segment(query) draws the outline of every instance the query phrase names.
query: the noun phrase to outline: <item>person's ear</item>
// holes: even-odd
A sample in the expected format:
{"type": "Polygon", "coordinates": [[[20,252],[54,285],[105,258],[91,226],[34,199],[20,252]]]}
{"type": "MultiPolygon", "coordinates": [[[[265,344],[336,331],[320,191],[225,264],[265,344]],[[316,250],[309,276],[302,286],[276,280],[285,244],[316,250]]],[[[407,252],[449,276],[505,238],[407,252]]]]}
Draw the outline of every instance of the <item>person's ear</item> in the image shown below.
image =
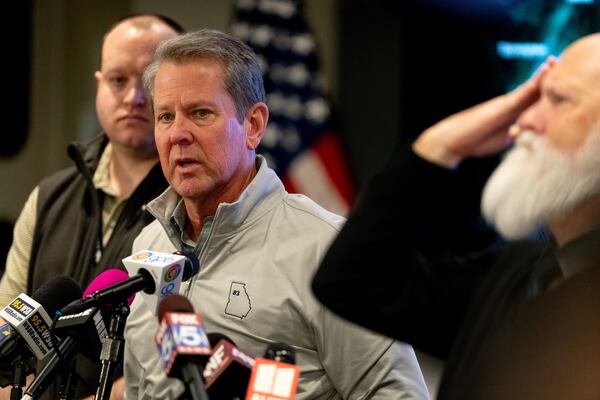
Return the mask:
{"type": "Polygon", "coordinates": [[[102,73],[100,71],[96,71],[94,74],[94,76],[96,83],[96,88],[98,88],[102,79],[102,73]]]}
{"type": "Polygon", "coordinates": [[[246,134],[246,143],[248,148],[254,150],[257,148],[261,140],[267,125],[269,114],[268,106],[264,102],[259,102],[254,104],[246,114],[244,121],[244,130],[246,134]]]}

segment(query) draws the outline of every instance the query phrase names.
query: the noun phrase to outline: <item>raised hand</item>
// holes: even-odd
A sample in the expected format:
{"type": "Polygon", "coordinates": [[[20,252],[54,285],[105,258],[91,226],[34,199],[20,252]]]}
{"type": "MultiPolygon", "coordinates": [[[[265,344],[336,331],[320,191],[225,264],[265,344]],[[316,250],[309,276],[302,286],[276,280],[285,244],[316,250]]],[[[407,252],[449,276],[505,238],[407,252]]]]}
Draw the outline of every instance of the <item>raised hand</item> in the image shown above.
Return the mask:
{"type": "Polygon", "coordinates": [[[539,96],[541,83],[547,71],[558,61],[553,57],[549,57],[529,80],[510,92],[492,99],[450,116],[441,121],[424,131],[413,144],[413,150],[422,157],[434,163],[451,168],[455,167],[466,157],[492,155],[506,148],[511,142],[511,137],[509,129],[515,122],[520,114],[537,100],[539,96]]]}

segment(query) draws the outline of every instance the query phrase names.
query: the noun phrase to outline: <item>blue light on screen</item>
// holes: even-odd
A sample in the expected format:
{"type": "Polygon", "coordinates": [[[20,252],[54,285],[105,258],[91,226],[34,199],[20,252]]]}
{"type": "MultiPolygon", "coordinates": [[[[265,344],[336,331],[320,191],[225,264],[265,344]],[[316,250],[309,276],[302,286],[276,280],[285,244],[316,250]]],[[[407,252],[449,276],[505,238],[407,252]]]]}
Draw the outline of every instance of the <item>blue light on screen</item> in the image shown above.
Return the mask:
{"type": "Polygon", "coordinates": [[[496,46],[498,55],[505,59],[521,59],[532,60],[547,57],[550,53],[548,46],[544,43],[532,42],[520,42],[498,41],[496,46]]]}
{"type": "Polygon", "coordinates": [[[573,4],[586,4],[586,5],[590,4],[594,4],[595,0],[564,0],[568,3],[573,4]]]}

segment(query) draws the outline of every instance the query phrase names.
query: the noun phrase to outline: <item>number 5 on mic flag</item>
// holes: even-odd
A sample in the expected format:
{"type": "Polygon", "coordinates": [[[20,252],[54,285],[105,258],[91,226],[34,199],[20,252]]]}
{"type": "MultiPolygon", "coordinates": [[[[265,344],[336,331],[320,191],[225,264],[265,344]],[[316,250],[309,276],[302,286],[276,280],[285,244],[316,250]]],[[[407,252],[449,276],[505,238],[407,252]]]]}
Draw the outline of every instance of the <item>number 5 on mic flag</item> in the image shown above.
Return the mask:
{"type": "Polygon", "coordinates": [[[262,358],[256,358],[255,363],[250,380],[246,396],[246,400],[293,400],[296,392],[299,376],[299,367],[296,365],[284,363],[262,358]]]}
{"type": "Polygon", "coordinates": [[[209,357],[211,352],[211,348],[203,328],[202,322],[199,315],[191,313],[184,313],[166,312],[155,338],[163,368],[168,376],[176,375],[177,371],[184,359],[188,361],[197,357],[209,357]]]}

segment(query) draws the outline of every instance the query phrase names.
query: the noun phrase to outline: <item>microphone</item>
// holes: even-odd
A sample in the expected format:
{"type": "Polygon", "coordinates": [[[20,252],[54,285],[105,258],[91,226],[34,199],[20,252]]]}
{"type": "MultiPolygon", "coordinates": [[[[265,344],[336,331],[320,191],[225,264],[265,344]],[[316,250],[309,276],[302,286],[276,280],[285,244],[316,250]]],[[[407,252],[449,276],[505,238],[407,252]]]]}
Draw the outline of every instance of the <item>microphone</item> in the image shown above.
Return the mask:
{"type": "Polygon", "coordinates": [[[261,400],[267,398],[271,400],[293,400],[297,390],[299,375],[299,368],[295,363],[295,351],[291,346],[281,343],[273,343],[268,346],[265,352],[264,358],[256,358],[246,395],[246,400],[261,400]]]}
{"type": "Polygon", "coordinates": [[[52,345],[50,334],[50,327],[52,320],[46,310],[53,312],[74,299],[81,297],[81,288],[74,280],[64,275],[57,275],[40,286],[30,297],[23,293],[19,295],[0,312],[0,316],[7,322],[8,326],[4,326],[2,330],[2,340],[0,344],[0,365],[13,360],[17,353],[21,353],[24,341],[29,350],[36,358],[41,360],[51,351],[52,345]]]}
{"type": "MultiPolygon", "coordinates": [[[[98,275],[88,286],[83,293],[83,298],[93,296],[97,292],[108,287],[123,281],[129,278],[129,276],[125,271],[118,269],[107,269],[98,275]]],[[[127,303],[130,304],[132,303],[135,297],[135,293],[132,293],[127,299],[127,303]]]]}
{"type": "Polygon", "coordinates": [[[180,379],[184,384],[193,399],[208,399],[200,373],[209,357],[211,352],[210,344],[204,330],[203,323],[200,315],[194,313],[193,307],[187,298],[178,294],[172,294],[159,303],[158,316],[160,325],[155,337],[156,343],[164,370],[167,376],[180,379]]]}
{"type": "Polygon", "coordinates": [[[7,306],[0,313],[7,323],[0,328],[0,386],[5,387],[12,384],[11,398],[21,397],[22,388],[25,384],[25,376],[35,371],[35,359],[42,359],[49,353],[52,346],[50,327],[52,322],[46,311],[53,312],[74,299],[81,296],[81,287],[72,279],[63,275],[58,275],[43,283],[30,297],[24,294],[19,295],[7,306]]]}
{"type": "Polygon", "coordinates": [[[74,302],[59,311],[63,315],[78,313],[86,309],[106,304],[112,304],[122,301],[139,291],[143,291],[142,295],[150,310],[156,315],[158,302],[171,293],[178,292],[182,280],[188,280],[198,272],[198,262],[183,255],[155,252],[146,250],[135,254],[122,260],[131,277],[114,284],[92,292],[85,298],[74,302]],[[150,296],[156,293],[159,296],[150,296]]]}
{"type": "Polygon", "coordinates": [[[55,332],[65,338],[59,343],[58,348],[60,355],[53,349],[49,360],[35,378],[23,396],[22,400],[37,399],[47,390],[61,372],[64,366],[63,359],[66,363],[70,363],[75,357],[80,352],[93,361],[97,361],[101,350],[101,338],[106,334],[106,326],[99,308],[89,308],[80,313],[60,316],[57,321],[54,328],[55,332]]]}
{"type": "MultiPolygon", "coordinates": [[[[58,312],[59,316],[54,327],[55,332],[64,338],[59,345],[59,352],[61,356],[55,351],[50,359],[26,391],[23,399],[37,399],[48,389],[63,368],[63,359],[70,363],[80,351],[92,361],[98,361],[102,348],[101,339],[106,336],[107,329],[100,308],[93,306],[87,307],[90,303],[85,301],[96,294],[103,292],[105,289],[117,286],[128,279],[127,273],[117,269],[108,269],[97,276],[84,291],[83,298],[71,303],[58,312]],[[87,305],[81,311],[73,313],[63,313],[64,310],[77,310],[83,304],[87,305]]],[[[110,304],[110,300],[123,301],[127,295],[119,296],[106,296],[97,305],[110,304]]],[[[133,301],[134,293],[129,293],[128,302],[133,301]]]]}
{"type": "Polygon", "coordinates": [[[281,342],[277,342],[269,345],[265,351],[264,358],[272,360],[279,362],[290,364],[295,364],[296,358],[295,351],[293,347],[281,342]]]}
{"type": "Polygon", "coordinates": [[[244,399],[247,389],[252,369],[254,365],[254,358],[236,347],[232,340],[223,334],[208,334],[209,342],[218,342],[213,346],[212,353],[204,369],[203,374],[206,388],[210,398],[217,399],[244,399]]]}
{"type": "MultiPolygon", "coordinates": [[[[58,318],[53,329],[58,334],[87,343],[89,345],[82,347],[82,353],[92,361],[97,361],[99,355],[101,350],[101,344],[100,340],[90,340],[90,338],[94,338],[102,339],[106,331],[105,319],[101,309],[97,307],[91,307],[75,314],[60,315],[57,311],[58,318]]],[[[88,286],[83,293],[83,300],[106,287],[113,286],[128,279],[128,274],[124,271],[117,269],[108,269],[99,274],[88,286]]],[[[135,296],[135,292],[126,300],[130,305],[135,296]]],[[[105,304],[108,308],[112,307],[112,303],[105,304]]],[[[70,304],[82,301],[80,299],[70,304]]]]}
{"type": "Polygon", "coordinates": [[[154,315],[158,315],[158,307],[160,302],[170,294],[179,293],[180,286],[181,282],[189,280],[199,272],[199,262],[197,256],[192,252],[187,252],[163,253],[149,250],[145,250],[123,259],[123,263],[130,275],[147,273],[153,280],[153,291],[144,291],[141,295],[149,309],[154,315]]]}

